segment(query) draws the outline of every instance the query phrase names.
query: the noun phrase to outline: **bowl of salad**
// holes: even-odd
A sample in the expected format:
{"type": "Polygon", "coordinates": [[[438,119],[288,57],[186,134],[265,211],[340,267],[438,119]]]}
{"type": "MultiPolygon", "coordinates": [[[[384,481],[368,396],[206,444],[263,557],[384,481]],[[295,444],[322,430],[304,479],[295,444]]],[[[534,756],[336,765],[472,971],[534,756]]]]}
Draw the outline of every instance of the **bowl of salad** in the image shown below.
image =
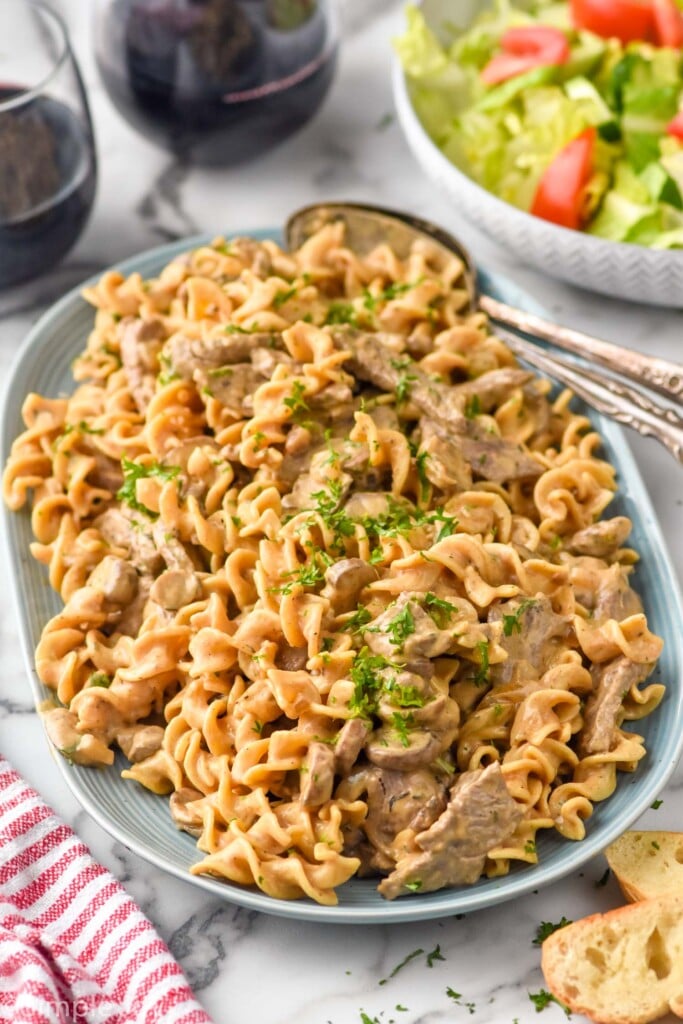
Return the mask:
{"type": "Polygon", "coordinates": [[[395,41],[394,92],[398,115],[409,144],[425,171],[440,185],[466,217],[529,264],[571,283],[626,300],[683,308],[683,0],[457,0],[424,0],[423,5],[407,7],[407,30],[395,41]]]}

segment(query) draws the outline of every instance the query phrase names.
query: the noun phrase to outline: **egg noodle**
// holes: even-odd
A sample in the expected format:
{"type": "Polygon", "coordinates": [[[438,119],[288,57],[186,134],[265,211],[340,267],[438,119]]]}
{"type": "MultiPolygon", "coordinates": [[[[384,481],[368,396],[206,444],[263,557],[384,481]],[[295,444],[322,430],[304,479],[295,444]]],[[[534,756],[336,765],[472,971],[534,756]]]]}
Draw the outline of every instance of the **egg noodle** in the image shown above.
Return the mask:
{"type": "Polygon", "coordinates": [[[32,504],[33,552],[65,606],[45,627],[35,653],[37,674],[55,697],[42,708],[48,733],[62,754],[78,764],[111,766],[116,745],[131,763],[122,775],[169,799],[174,822],[195,836],[203,858],[191,869],[282,897],[336,904],[335,889],[353,876],[382,876],[378,891],[391,899],[507,873],[512,862],[536,863],[536,834],[546,828],[580,841],[595,803],[613,794],[618,770],[632,771],[645,753],[642,738],[620,726],[651,713],[663,696],[662,684],[643,685],[662,650],[628,581],[636,553],[624,546],[631,524],[625,517],[601,519],[615,492],[615,474],[588,419],[571,411],[568,391],[551,398],[550,385],[519,366],[480,312],[470,313],[460,261],[441,262],[426,243],[401,260],[386,244],[361,257],[345,245],[342,225],[333,223],[289,254],[270,241],[217,240],[174,260],[150,281],[109,271],[83,295],[96,309],[94,329],[73,368],[78,387],[68,399],[28,395],[22,410],[26,428],[13,445],[4,476],[4,499],[13,511],[32,504]]]}

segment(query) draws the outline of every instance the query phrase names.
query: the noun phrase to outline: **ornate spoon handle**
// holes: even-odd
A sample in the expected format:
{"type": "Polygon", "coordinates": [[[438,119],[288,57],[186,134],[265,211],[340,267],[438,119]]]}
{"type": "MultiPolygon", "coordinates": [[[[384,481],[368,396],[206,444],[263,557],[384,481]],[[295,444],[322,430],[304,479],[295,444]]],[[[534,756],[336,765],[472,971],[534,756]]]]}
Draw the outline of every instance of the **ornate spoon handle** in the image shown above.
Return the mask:
{"type": "Polygon", "coordinates": [[[683,464],[683,421],[675,410],[658,406],[637,390],[610,378],[602,377],[583,367],[573,366],[558,357],[552,356],[542,349],[505,331],[500,330],[499,334],[512,350],[532,365],[568,386],[591,407],[646,436],[659,440],[679,462],[683,464]]]}
{"type": "Polygon", "coordinates": [[[593,363],[597,363],[642,385],[647,386],[672,400],[680,402],[683,392],[683,364],[677,364],[622,347],[569,328],[554,324],[535,315],[514,308],[487,295],[481,294],[479,304],[492,320],[513,329],[544,340],[560,348],[582,356],[593,363]]]}

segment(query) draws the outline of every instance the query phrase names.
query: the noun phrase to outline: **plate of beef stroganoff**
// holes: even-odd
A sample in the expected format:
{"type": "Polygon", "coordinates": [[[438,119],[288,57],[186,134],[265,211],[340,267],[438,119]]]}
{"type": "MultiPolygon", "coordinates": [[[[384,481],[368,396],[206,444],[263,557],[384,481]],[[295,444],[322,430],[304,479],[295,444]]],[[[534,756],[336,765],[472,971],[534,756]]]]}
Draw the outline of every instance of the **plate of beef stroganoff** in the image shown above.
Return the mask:
{"type": "MultiPolygon", "coordinates": [[[[384,245],[367,254],[352,253],[334,224],[288,254],[264,231],[232,239],[192,239],[143,254],[64,298],[35,326],[15,364],[4,417],[6,529],[24,648],[36,697],[65,779],[88,811],[116,838],[165,869],[244,906],[293,917],[342,922],[411,920],[467,911],[519,895],[567,873],[602,849],[649,805],[675,765],[680,749],[683,616],[661,534],[621,431],[518,363],[479,313],[469,315],[459,262],[437,266],[423,247],[401,261],[384,245]]],[[[509,283],[492,277],[488,287],[509,302],[534,306],[509,283]]]]}

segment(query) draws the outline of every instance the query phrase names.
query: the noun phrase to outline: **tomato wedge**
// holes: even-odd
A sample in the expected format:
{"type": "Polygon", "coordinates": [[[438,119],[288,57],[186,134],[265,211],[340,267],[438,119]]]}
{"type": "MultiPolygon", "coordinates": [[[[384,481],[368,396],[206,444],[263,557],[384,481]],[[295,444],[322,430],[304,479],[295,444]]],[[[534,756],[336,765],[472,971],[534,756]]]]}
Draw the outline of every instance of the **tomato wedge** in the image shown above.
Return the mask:
{"type": "Polygon", "coordinates": [[[657,40],[660,46],[679,49],[683,47],[683,16],[675,0],[653,0],[653,8],[654,22],[657,40]]]}
{"type": "Polygon", "coordinates": [[[683,111],[681,111],[670,121],[666,128],[666,133],[683,141],[683,111]]]}
{"type": "Polygon", "coordinates": [[[589,127],[569,142],[556,156],[547,168],[540,180],[530,211],[534,215],[564,227],[578,229],[582,227],[585,189],[591,176],[596,135],[596,127],[589,127]]]}
{"type": "Polygon", "coordinates": [[[625,43],[637,40],[655,41],[655,18],[652,0],[570,0],[570,10],[573,23],[576,28],[590,31],[604,38],[616,38],[625,43]]]}
{"type": "Polygon", "coordinates": [[[482,81],[490,85],[497,84],[539,67],[563,64],[568,60],[570,53],[569,43],[563,32],[551,26],[536,25],[511,28],[504,33],[500,42],[502,52],[495,55],[483,69],[480,76],[482,81]]]}

